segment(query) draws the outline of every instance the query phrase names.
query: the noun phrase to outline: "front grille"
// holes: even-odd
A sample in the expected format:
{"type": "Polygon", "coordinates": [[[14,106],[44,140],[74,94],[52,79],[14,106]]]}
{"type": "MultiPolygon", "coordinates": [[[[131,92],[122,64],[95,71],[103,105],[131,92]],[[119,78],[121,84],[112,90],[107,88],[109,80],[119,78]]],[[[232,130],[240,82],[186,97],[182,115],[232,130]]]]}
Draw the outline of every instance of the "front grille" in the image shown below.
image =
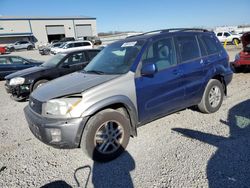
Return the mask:
{"type": "Polygon", "coordinates": [[[31,97],[29,99],[29,105],[33,111],[34,111],[39,114],[42,114],[42,102],[39,101],[31,97]]]}

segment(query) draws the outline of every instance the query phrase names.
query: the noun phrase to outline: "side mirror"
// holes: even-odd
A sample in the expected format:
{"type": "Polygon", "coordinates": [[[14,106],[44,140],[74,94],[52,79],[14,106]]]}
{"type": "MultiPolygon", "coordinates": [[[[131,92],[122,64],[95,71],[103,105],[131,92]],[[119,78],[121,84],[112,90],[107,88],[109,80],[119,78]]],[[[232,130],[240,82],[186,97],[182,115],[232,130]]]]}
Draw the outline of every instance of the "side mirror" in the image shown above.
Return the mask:
{"type": "Polygon", "coordinates": [[[145,64],[142,66],[141,73],[142,76],[150,76],[154,75],[156,71],[156,67],[154,63],[147,63],[149,64],[145,64]]]}
{"type": "Polygon", "coordinates": [[[71,67],[67,64],[65,64],[61,66],[63,67],[61,68],[69,68],[71,67]]]}

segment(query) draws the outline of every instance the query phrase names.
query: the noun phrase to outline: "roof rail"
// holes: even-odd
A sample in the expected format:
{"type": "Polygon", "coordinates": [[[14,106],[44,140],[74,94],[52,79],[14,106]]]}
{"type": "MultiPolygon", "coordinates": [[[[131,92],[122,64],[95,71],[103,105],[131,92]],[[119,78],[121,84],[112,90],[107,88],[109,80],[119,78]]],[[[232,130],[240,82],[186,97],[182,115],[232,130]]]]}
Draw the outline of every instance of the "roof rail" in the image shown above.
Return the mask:
{"type": "Polygon", "coordinates": [[[136,35],[133,35],[126,38],[129,38],[137,36],[141,36],[149,34],[159,33],[174,32],[178,32],[191,31],[195,31],[206,32],[210,32],[206,29],[198,28],[172,28],[168,29],[164,29],[151,31],[136,35]]]}

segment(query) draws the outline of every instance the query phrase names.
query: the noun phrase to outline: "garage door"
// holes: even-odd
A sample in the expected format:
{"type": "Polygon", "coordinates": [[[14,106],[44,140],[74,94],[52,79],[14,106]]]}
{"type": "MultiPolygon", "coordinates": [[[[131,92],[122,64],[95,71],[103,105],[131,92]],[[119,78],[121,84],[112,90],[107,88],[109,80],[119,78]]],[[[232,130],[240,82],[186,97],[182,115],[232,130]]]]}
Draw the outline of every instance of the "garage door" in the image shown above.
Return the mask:
{"type": "Polygon", "coordinates": [[[52,35],[65,34],[64,27],[63,25],[60,25],[56,26],[46,26],[47,33],[48,35],[52,35]]]}
{"type": "Polygon", "coordinates": [[[92,28],[90,24],[88,25],[76,25],[76,34],[78,38],[81,37],[92,36],[92,28]]]}

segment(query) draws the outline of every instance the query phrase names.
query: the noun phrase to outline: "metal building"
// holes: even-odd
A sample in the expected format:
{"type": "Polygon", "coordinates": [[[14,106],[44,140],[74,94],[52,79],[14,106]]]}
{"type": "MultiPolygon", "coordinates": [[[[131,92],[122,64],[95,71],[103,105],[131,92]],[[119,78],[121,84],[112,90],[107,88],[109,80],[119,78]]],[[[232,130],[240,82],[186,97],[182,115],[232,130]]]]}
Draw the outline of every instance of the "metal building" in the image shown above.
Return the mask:
{"type": "Polygon", "coordinates": [[[17,41],[28,40],[33,42],[37,45],[46,43],[66,37],[83,38],[89,36],[97,36],[96,25],[96,18],[79,16],[75,17],[6,17],[2,16],[0,19],[0,44],[5,44],[12,43],[17,41]]]}

